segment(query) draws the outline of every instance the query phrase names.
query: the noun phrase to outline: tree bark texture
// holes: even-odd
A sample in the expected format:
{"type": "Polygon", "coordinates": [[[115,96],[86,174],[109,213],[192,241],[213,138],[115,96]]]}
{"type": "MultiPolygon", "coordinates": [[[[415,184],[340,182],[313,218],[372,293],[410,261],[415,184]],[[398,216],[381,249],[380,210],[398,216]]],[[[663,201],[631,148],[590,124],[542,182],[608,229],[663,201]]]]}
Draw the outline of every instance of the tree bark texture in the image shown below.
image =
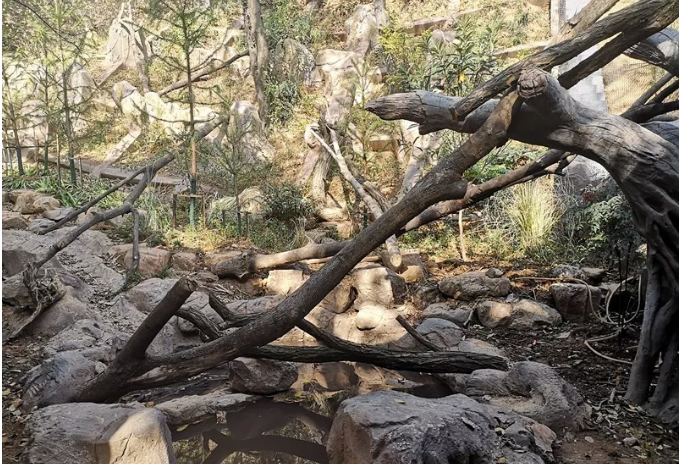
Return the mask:
{"type": "Polygon", "coordinates": [[[251,71],[255,85],[256,97],[260,118],[264,126],[267,127],[269,122],[268,113],[268,107],[265,92],[265,85],[269,62],[269,51],[263,25],[260,0],[243,0],[244,8],[244,22],[248,43],[251,71]]]}

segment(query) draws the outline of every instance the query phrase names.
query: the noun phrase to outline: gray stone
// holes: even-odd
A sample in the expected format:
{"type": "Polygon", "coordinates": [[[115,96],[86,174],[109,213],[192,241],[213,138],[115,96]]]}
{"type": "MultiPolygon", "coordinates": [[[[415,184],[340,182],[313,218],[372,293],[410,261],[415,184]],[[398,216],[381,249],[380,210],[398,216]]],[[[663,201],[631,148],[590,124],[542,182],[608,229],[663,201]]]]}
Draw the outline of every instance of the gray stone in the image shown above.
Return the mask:
{"type": "Polygon", "coordinates": [[[465,390],[462,392],[470,396],[476,396],[481,397],[485,395],[498,396],[510,396],[510,392],[505,383],[507,376],[507,372],[491,369],[479,369],[470,374],[466,381],[465,390]]]}
{"type": "Polygon", "coordinates": [[[458,345],[462,341],[463,333],[462,329],[454,323],[443,319],[431,318],[423,321],[416,329],[422,335],[441,349],[448,350],[458,345]]]}
{"type": "Polygon", "coordinates": [[[545,326],[558,325],[562,323],[562,318],[557,310],[541,303],[526,299],[523,299],[512,305],[512,315],[508,327],[516,329],[533,329],[545,326]]]}
{"type": "Polygon", "coordinates": [[[86,358],[77,351],[66,351],[48,359],[28,372],[24,385],[23,402],[21,407],[30,412],[35,406],[40,407],[55,404],[71,402],[77,389],[105,370],[104,364],[86,358]]]}
{"type": "Polygon", "coordinates": [[[472,463],[493,463],[500,456],[512,456],[506,463],[537,463],[552,462],[551,444],[556,437],[554,433],[532,420],[499,408],[479,403],[463,395],[453,395],[437,399],[426,399],[399,392],[381,391],[348,399],[343,402],[334,419],[327,445],[330,464],[379,464],[472,463]],[[526,439],[520,444],[505,439],[494,430],[498,427],[508,429],[513,424],[521,428],[526,439]]]}
{"type": "Polygon", "coordinates": [[[36,411],[32,416],[28,426],[34,438],[26,452],[28,464],[54,464],[58,463],[81,464],[109,463],[124,464],[173,464],[177,462],[172,447],[171,435],[162,413],[153,409],[147,409],[137,403],[108,405],[88,403],[54,405],[36,411]]]}
{"type": "Polygon", "coordinates": [[[167,423],[172,427],[201,422],[210,419],[217,419],[217,415],[221,413],[240,410],[246,405],[255,402],[258,398],[254,396],[238,393],[233,393],[222,390],[217,390],[204,395],[193,395],[183,396],[155,405],[155,409],[160,410],[165,417],[167,423]]]}
{"type": "Polygon", "coordinates": [[[349,279],[343,279],[322,301],[319,305],[325,310],[333,312],[337,314],[341,314],[347,311],[352,305],[357,296],[356,291],[352,286],[349,279]]]}
{"type": "Polygon", "coordinates": [[[598,312],[601,299],[601,290],[597,287],[586,286],[582,284],[566,283],[556,283],[550,286],[550,292],[555,301],[556,310],[560,313],[564,320],[571,322],[584,322],[590,319],[593,315],[593,310],[598,312]]]}
{"type": "Polygon", "coordinates": [[[596,285],[600,284],[604,280],[606,276],[606,270],[604,269],[588,267],[582,267],[581,270],[585,277],[585,279],[589,284],[596,285]]]}
{"type": "Polygon", "coordinates": [[[369,265],[359,265],[351,274],[354,286],[358,293],[358,300],[375,302],[387,307],[402,302],[406,291],[405,283],[402,277],[389,269],[381,266],[368,264],[369,265]]]}
{"type": "Polygon", "coordinates": [[[48,357],[54,357],[58,353],[68,351],[76,351],[86,358],[95,361],[100,361],[106,363],[111,362],[129,339],[130,335],[116,330],[103,322],[91,319],[83,319],[76,322],[71,326],[63,330],[49,340],[45,348],[45,352],[48,357]]]}
{"type": "Polygon", "coordinates": [[[301,270],[271,270],[266,281],[267,292],[274,295],[287,295],[298,289],[307,279],[301,270]]]}
{"type": "Polygon", "coordinates": [[[33,190],[29,189],[16,189],[8,192],[7,197],[8,195],[8,201],[11,203],[15,203],[20,195],[27,192],[33,192],[33,190]]]}
{"type": "Polygon", "coordinates": [[[42,195],[35,200],[33,204],[33,208],[35,213],[42,213],[60,208],[60,203],[57,199],[52,196],[42,195]]]}
{"type": "Polygon", "coordinates": [[[44,211],[42,214],[44,218],[49,219],[53,221],[59,221],[63,219],[75,210],[70,207],[61,207],[63,208],[58,208],[50,210],[44,211]]]}
{"type": "Polygon", "coordinates": [[[3,304],[7,304],[17,308],[30,307],[33,302],[29,292],[24,283],[22,274],[16,274],[6,279],[3,279],[2,286],[2,300],[3,304]]]}
{"type": "Polygon", "coordinates": [[[580,268],[570,265],[557,265],[552,269],[551,273],[552,277],[559,278],[573,278],[583,280],[585,279],[585,275],[580,268]]]}
{"type": "Polygon", "coordinates": [[[247,101],[235,101],[230,108],[230,113],[229,122],[227,130],[233,132],[232,137],[239,136],[240,144],[243,154],[248,162],[257,161],[269,161],[273,156],[275,151],[272,145],[268,141],[265,136],[264,128],[257,109],[253,104],[247,101]]]}
{"type": "Polygon", "coordinates": [[[28,223],[21,213],[16,212],[2,211],[2,230],[12,229],[16,229],[21,230],[28,228],[28,223]]]}
{"type": "Polygon", "coordinates": [[[512,314],[512,305],[508,303],[492,301],[486,301],[477,307],[477,315],[482,325],[489,328],[494,328],[500,326],[504,326],[509,324],[512,314]]]}
{"type": "Polygon", "coordinates": [[[468,321],[473,310],[467,307],[456,307],[446,303],[437,303],[430,305],[423,311],[422,316],[423,319],[432,318],[444,319],[461,326],[468,321]]]}
{"type": "Polygon", "coordinates": [[[73,288],[67,287],[65,295],[59,300],[41,313],[26,329],[30,333],[34,335],[53,336],[80,320],[86,319],[101,320],[101,316],[84,302],[77,298],[76,292],[73,288]]]}
{"type": "Polygon", "coordinates": [[[492,278],[498,278],[502,277],[504,273],[502,270],[495,268],[490,268],[492,269],[488,269],[485,273],[486,276],[492,278]]]}
{"type": "Polygon", "coordinates": [[[467,301],[485,297],[505,297],[511,292],[511,285],[509,279],[505,278],[493,278],[486,276],[485,272],[481,271],[475,271],[447,278],[439,282],[439,290],[446,295],[458,299],[467,301]]]}
{"type": "Polygon", "coordinates": [[[28,229],[31,232],[37,234],[45,230],[54,225],[54,221],[47,219],[41,218],[37,218],[30,222],[28,229]]]}
{"type": "Polygon", "coordinates": [[[263,359],[243,358],[237,358],[229,363],[229,370],[232,390],[238,392],[268,395],[288,390],[293,383],[297,380],[298,374],[296,365],[292,363],[263,359]]]}
{"type": "Polygon", "coordinates": [[[299,42],[293,39],[287,38],[277,44],[273,57],[273,70],[275,75],[284,76],[294,82],[299,82],[309,87],[312,82],[311,76],[315,65],[315,60],[313,54],[303,45],[299,42]]]}
{"type": "Polygon", "coordinates": [[[190,272],[195,271],[198,265],[198,257],[195,253],[187,252],[180,252],[172,255],[172,268],[177,271],[190,272]]]}
{"type": "Polygon", "coordinates": [[[386,317],[396,317],[388,314],[389,310],[383,306],[370,302],[363,302],[357,306],[358,314],[355,319],[356,327],[360,330],[371,330],[377,328],[386,317]]]}
{"type": "Polygon", "coordinates": [[[492,356],[497,356],[502,357],[508,359],[504,352],[500,349],[485,341],[472,338],[467,338],[469,339],[462,340],[456,347],[458,351],[471,353],[486,354],[492,356]]]}
{"type": "MultiPolygon", "coordinates": [[[[468,383],[466,394],[482,397],[486,395],[490,396],[489,403],[499,407],[510,409],[515,412],[529,417],[544,424],[553,429],[560,432],[565,428],[577,431],[585,425],[584,420],[590,416],[591,409],[584,399],[571,384],[567,382],[554,370],[546,365],[534,362],[525,361],[514,364],[507,373],[496,372],[492,376],[482,374],[484,382],[468,383]],[[473,384],[473,392],[468,389],[473,384]]],[[[475,371],[470,378],[481,371],[475,371]]]]}
{"type": "Polygon", "coordinates": [[[22,214],[36,214],[42,211],[37,210],[34,204],[43,194],[31,190],[23,191],[17,195],[14,204],[13,211],[18,212],[22,214]]]}
{"type": "MultiPolygon", "coordinates": [[[[139,249],[139,264],[137,272],[144,278],[150,278],[158,275],[170,266],[171,252],[168,250],[156,248],[150,248],[142,245],[139,249]]],[[[131,249],[125,254],[123,262],[125,267],[128,268],[132,265],[133,256],[132,249],[131,249]]]]}

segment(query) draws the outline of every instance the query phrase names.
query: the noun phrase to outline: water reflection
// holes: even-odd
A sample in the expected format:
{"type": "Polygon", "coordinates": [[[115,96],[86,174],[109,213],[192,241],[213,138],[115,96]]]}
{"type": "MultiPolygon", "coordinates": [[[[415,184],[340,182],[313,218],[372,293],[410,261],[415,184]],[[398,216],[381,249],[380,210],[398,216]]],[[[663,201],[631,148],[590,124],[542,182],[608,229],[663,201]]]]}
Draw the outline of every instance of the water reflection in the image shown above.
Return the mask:
{"type": "Polygon", "coordinates": [[[329,463],[324,444],[333,419],[304,408],[298,403],[277,402],[268,398],[263,398],[237,411],[225,413],[208,421],[181,427],[173,432],[173,443],[178,460],[182,464],[288,464],[329,463]]]}

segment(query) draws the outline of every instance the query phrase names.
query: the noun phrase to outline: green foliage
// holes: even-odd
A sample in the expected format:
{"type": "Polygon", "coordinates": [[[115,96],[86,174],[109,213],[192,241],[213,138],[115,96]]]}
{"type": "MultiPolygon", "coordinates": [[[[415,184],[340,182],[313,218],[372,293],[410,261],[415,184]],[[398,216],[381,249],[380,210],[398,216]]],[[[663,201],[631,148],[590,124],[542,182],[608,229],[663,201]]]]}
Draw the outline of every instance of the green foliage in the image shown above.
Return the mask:
{"type": "Polygon", "coordinates": [[[266,79],[265,90],[265,95],[268,105],[270,122],[274,125],[283,125],[293,117],[295,108],[299,102],[301,97],[298,85],[294,80],[288,79],[283,76],[277,77],[269,73],[266,79]]]}
{"type": "MultiPolygon", "coordinates": [[[[485,157],[465,172],[464,177],[470,181],[478,184],[489,180],[495,177],[506,173],[537,158],[543,151],[515,142],[509,142],[501,147],[494,149],[485,157]]],[[[446,147],[445,153],[450,153],[454,150],[446,147]]]]}
{"type": "Polygon", "coordinates": [[[643,239],[637,231],[633,221],[632,211],[628,202],[617,187],[612,182],[601,188],[587,191],[583,193],[580,201],[565,213],[573,228],[572,233],[579,241],[584,252],[592,257],[603,258],[610,257],[616,247],[620,249],[626,249],[630,244],[634,250],[643,243],[643,239]]]}
{"type": "Polygon", "coordinates": [[[279,184],[269,184],[264,186],[263,195],[263,203],[267,217],[287,224],[292,224],[296,221],[303,220],[311,216],[314,212],[314,208],[310,201],[305,198],[302,190],[292,183],[284,182],[279,184]]]}
{"type": "Polygon", "coordinates": [[[289,38],[296,40],[303,44],[307,45],[310,43],[312,35],[312,19],[310,15],[305,12],[296,0],[273,0],[271,6],[263,12],[263,23],[266,37],[270,49],[274,49],[280,41],[289,38]]]}
{"type": "Polygon", "coordinates": [[[481,28],[476,21],[469,19],[459,22],[455,30],[455,39],[451,42],[433,40],[430,33],[414,36],[397,27],[388,27],[381,31],[380,40],[384,56],[390,70],[385,79],[392,91],[431,90],[436,88],[449,95],[460,95],[464,94],[496,73],[499,68],[499,61],[492,55],[497,37],[498,25],[481,28]]]}

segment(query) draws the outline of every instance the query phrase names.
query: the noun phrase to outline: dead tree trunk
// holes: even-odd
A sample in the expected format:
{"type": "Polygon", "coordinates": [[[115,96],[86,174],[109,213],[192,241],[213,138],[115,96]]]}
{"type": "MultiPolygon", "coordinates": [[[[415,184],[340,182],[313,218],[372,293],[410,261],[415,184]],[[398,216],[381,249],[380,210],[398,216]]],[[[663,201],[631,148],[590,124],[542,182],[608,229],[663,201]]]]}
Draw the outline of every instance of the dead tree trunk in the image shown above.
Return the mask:
{"type": "MultiPolygon", "coordinates": [[[[542,145],[583,155],[602,164],[618,184],[632,206],[637,226],[649,243],[649,284],[641,338],[626,397],[635,403],[646,404],[655,413],[668,420],[679,420],[676,404],[679,391],[675,353],[671,351],[675,340],[674,334],[679,328],[679,132],[672,124],[653,123],[646,128],[618,116],[594,111],[577,103],[553,77],[541,70],[534,69],[522,72],[518,82],[520,93],[526,103],[520,110],[508,132],[511,137],[529,143],[542,145]],[[669,362],[663,365],[659,383],[651,397],[652,369],[661,355],[669,362]]],[[[472,133],[495,104],[491,100],[457,123],[447,109],[452,106],[450,98],[421,93],[385,97],[369,104],[368,109],[387,119],[409,119],[420,123],[426,132],[446,127],[472,133]]]]}

